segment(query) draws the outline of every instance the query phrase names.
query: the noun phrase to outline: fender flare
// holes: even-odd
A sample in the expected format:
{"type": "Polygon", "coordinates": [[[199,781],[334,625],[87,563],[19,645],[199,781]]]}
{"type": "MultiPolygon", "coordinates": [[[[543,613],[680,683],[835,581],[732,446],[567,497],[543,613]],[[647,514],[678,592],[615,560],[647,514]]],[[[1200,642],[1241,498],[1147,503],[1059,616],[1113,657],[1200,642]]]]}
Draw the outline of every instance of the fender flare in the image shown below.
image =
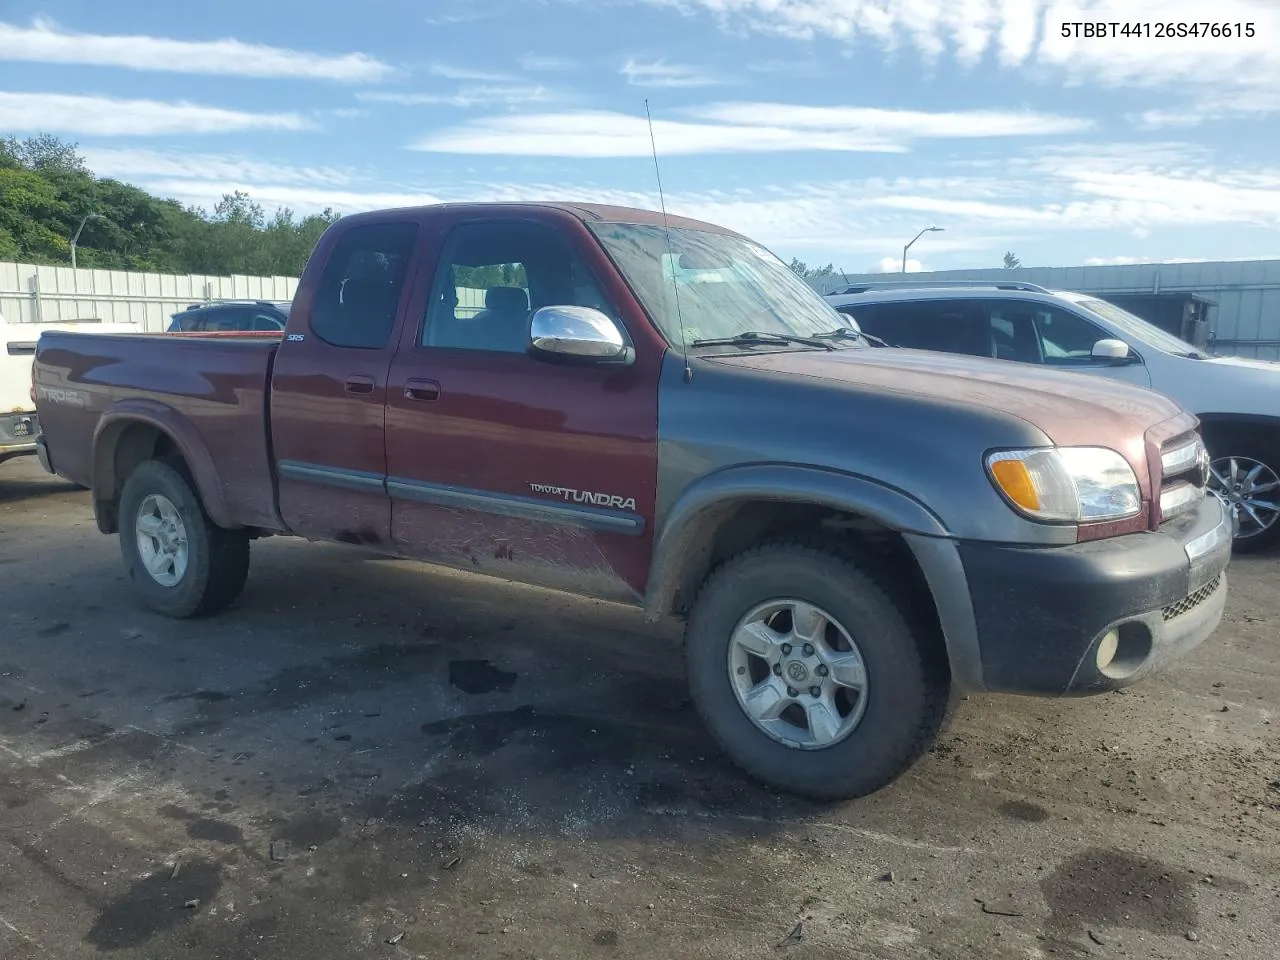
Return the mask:
{"type": "Polygon", "coordinates": [[[171,440],[188,467],[198,495],[211,520],[219,526],[230,529],[235,527],[228,514],[214,463],[201,436],[189,419],[173,408],[153,400],[134,398],[120,401],[109,408],[99,420],[93,439],[93,502],[99,528],[103,530],[102,504],[115,501],[118,484],[115,474],[114,452],[119,438],[130,425],[139,424],[154,428],[171,440]]]}
{"type": "Polygon", "coordinates": [[[904,491],[858,475],[812,467],[802,467],[773,463],[732,466],[703,476],[688,486],[667,512],[654,544],[644,602],[645,619],[657,621],[670,613],[685,574],[697,553],[699,544],[709,545],[711,531],[744,501],[768,501],[813,504],[864,516],[900,533],[934,537],[948,537],[948,529],[933,511],[904,491]]]}

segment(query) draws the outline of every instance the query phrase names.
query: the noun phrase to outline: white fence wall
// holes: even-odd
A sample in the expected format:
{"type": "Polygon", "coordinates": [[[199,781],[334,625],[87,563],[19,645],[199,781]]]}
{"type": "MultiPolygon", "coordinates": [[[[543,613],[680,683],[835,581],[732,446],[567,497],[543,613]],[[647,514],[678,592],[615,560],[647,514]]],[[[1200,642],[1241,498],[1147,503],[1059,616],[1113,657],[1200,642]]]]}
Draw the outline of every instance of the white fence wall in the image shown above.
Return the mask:
{"type": "Polygon", "coordinates": [[[146,332],[163,332],[172,314],[196,303],[229,300],[256,300],[291,301],[298,283],[297,278],[277,277],[178,275],[71,268],[0,262],[0,313],[7,322],[53,323],[82,319],[97,319],[107,323],[133,323],[146,332]]]}

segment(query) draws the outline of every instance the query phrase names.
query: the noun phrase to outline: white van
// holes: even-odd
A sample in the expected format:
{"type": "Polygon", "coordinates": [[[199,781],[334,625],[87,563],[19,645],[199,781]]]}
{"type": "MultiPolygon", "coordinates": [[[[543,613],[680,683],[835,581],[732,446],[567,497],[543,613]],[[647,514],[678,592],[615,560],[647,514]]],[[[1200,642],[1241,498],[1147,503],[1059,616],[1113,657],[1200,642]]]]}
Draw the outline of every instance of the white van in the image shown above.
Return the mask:
{"type": "Polygon", "coordinates": [[[136,324],[112,324],[94,320],[76,320],[43,324],[6,322],[0,316],[0,462],[19,456],[36,453],[36,439],[40,431],[32,391],[31,370],[37,342],[41,333],[56,330],[118,334],[142,332],[136,324]]]}

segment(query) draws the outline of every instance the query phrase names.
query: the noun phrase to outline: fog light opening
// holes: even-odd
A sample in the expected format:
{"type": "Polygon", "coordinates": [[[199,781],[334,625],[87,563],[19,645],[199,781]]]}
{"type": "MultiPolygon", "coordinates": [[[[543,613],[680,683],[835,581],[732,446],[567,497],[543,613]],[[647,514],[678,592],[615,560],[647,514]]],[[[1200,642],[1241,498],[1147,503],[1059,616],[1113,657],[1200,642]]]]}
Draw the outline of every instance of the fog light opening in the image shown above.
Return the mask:
{"type": "Polygon", "coordinates": [[[1099,672],[1112,679],[1125,679],[1137,672],[1149,658],[1152,650],[1152,635],[1147,625],[1139,621],[1131,621],[1107,631],[1097,645],[1096,661],[1099,672]]]}
{"type": "Polygon", "coordinates": [[[1099,670],[1105,672],[1114,660],[1118,650],[1120,637],[1118,629],[1112,629],[1105,634],[1098,645],[1096,653],[1096,663],[1099,670]]]}

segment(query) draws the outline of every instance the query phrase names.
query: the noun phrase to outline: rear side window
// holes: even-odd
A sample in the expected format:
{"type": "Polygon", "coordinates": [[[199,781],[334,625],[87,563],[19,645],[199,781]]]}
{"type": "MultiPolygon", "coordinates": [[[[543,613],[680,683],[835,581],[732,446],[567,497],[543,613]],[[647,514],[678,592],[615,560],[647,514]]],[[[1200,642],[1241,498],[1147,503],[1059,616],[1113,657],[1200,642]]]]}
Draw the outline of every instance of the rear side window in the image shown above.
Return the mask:
{"type": "Polygon", "coordinates": [[[386,346],[390,338],[418,232],[416,223],[394,222],[359,226],[347,229],[337,242],[323,271],[312,306],[310,325],[312,332],[326,343],[341,347],[375,349],[386,346]]]}
{"type": "Polygon", "coordinates": [[[869,333],[899,347],[990,357],[995,353],[989,327],[984,318],[966,302],[924,301],[903,301],[877,304],[872,311],[862,307],[853,308],[860,326],[869,333]]]}

